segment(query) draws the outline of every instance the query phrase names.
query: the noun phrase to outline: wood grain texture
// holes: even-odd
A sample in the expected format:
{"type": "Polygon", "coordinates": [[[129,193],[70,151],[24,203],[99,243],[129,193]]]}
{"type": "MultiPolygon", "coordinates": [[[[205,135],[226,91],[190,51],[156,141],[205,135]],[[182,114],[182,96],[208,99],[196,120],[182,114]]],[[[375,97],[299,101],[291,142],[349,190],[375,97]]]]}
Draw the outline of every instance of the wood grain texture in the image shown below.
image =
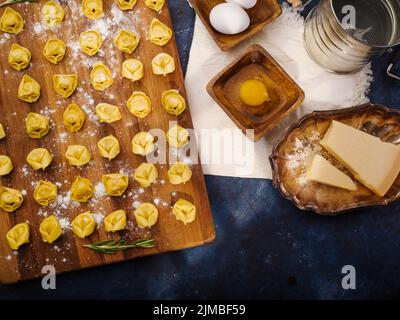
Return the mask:
{"type": "Polygon", "coordinates": [[[189,0],[204,25],[219,47],[224,51],[228,51],[243,41],[251,37],[260,31],[270,23],[281,15],[282,11],[280,4],[277,0],[258,0],[256,5],[253,8],[246,10],[250,18],[250,25],[246,30],[238,34],[232,35],[226,35],[215,30],[210,23],[209,18],[211,10],[217,5],[226,2],[222,0],[212,0],[208,1],[200,0],[189,0]]]}
{"type": "MultiPolygon", "coordinates": [[[[182,127],[193,128],[191,117],[188,109],[177,118],[166,113],[160,102],[161,93],[168,89],[176,89],[186,97],[183,78],[175,38],[162,48],[146,40],[150,23],[154,16],[173,28],[167,4],[159,14],[149,9],[139,0],[133,11],[123,13],[129,20],[131,25],[141,36],[140,44],[132,55],[126,55],[114,47],[112,40],[122,26],[122,21],[103,31],[108,34],[103,43],[101,55],[90,58],[76,48],[80,33],[93,27],[94,22],[79,14],[80,1],[70,1],[66,8],[66,18],[59,29],[43,29],[39,27],[41,20],[40,11],[43,1],[39,3],[14,5],[13,8],[21,13],[25,22],[24,32],[17,36],[0,34],[0,105],[2,109],[0,120],[7,130],[7,138],[0,142],[0,154],[8,155],[14,162],[14,171],[9,175],[1,178],[1,185],[26,190],[23,206],[13,213],[0,212],[0,283],[9,283],[41,276],[42,267],[49,264],[54,265],[58,273],[118,262],[138,257],[197,246],[213,240],[215,235],[201,164],[192,164],[193,177],[188,184],[175,186],[169,184],[167,177],[168,165],[158,165],[159,180],[143,192],[133,178],[134,169],[146,159],[131,153],[131,140],[138,131],[159,128],[167,132],[170,121],[177,121],[182,127]],[[101,182],[102,174],[117,172],[121,170],[129,173],[129,186],[123,197],[96,196],[86,204],[75,205],[72,201],[66,206],[59,202],[54,206],[42,207],[33,200],[34,184],[41,179],[60,183],[59,194],[65,196],[75,178],[79,175],[88,178],[96,185],[101,182]],[[128,221],[127,229],[117,234],[105,233],[102,222],[89,238],[81,241],[68,229],[52,246],[43,242],[39,232],[39,225],[45,215],[56,214],[71,221],[79,214],[88,210],[106,215],[117,209],[126,209],[128,221]],[[120,237],[132,240],[143,238],[154,238],[157,242],[157,248],[132,250],[110,255],[99,255],[81,245],[101,240],[120,237]],[[159,221],[151,230],[143,230],[137,227],[133,215],[134,201],[151,202],[158,198],[159,221]],[[95,91],[90,84],[89,78],[91,69],[89,65],[96,61],[103,61],[115,73],[113,86],[102,92],[95,91]],[[29,112],[41,112],[51,117],[51,128],[48,135],[40,139],[31,139],[26,135],[24,121],[29,112]],[[130,114],[125,103],[134,90],[145,91],[150,97],[154,106],[151,114],[142,121],[130,114]],[[78,133],[70,133],[63,127],[62,116],[67,105],[74,101],[88,112],[84,127],[78,133]],[[31,233],[30,243],[21,247],[16,254],[9,248],[4,235],[14,224],[29,221],[31,233]],[[30,49],[32,53],[32,66],[21,72],[16,71],[6,62],[9,50],[14,41],[30,49]],[[55,93],[51,76],[60,73],[78,73],[79,88],[70,98],[65,99],[55,93]],[[39,101],[31,105],[17,99],[18,86],[24,73],[28,74],[40,83],[42,91],[39,101]],[[171,205],[180,197],[193,201],[197,208],[197,219],[187,226],[176,220],[171,211],[171,205]],[[53,162],[45,171],[33,172],[26,164],[25,158],[30,151],[38,147],[45,147],[54,155],[53,162]],[[67,164],[64,154],[67,146],[74,144],[86,145],[93,156],[89,164],[81,168],[72,167],[67,164]],[[64,41],[68,47],[66,56],[60,64],[52,65],[41,54],[46,41],[52,37],[56,37],[64,41]],[[95,106],[101,102],[111,103],[119,106],[123,116],[123,120],[110,124],[99,124],[93,114],[95,106]],[[152,75],[151,61],[154,56],[162,51],[174,56],[177,67],[175,72],[165,77],[152,75]],[[98,156],[96,145],[99,139],[110,134],[116,135],[121,145],[121,153],[116,159],[109,161],[98,156]],[[141,81],[134,83],[122,78],[120,71],[121,64],[127,57],[138,58],[144,63],[145,75],[141,81]]],[[[118,12],[113,1],[105,0],[104,5],[105,21],[118,12]]],[[[1,7],[0,16],[5,11],[1,7]]]]}

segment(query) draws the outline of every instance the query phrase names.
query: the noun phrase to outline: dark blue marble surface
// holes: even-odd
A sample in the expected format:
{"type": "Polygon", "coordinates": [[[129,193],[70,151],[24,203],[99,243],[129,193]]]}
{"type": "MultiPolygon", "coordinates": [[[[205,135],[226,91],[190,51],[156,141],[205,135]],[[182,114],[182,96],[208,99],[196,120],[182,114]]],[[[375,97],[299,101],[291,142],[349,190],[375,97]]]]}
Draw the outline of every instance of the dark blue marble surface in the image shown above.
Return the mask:
{"type": "MultiPolygon", "coordinates": [[[[208,176],[206,180],[216,228],[216,240],[212,244],[188,250],[135,260],[115,265],[65,274],[57,278],[57,291],[42,291],[39,281],[31,281],[9,286],[0,286],[0,298],[7,299],[38,298],[122,298],[168,299],[179,298],[259,298],[330,299],[391,298],[400,296],[400,275],[398,271],[400,260],[400,201],[385,208],[366,210],[332,218],[299,211],[289,202],[282,198],[267,180],[249,180],[208,176]],[[341,288],[341,267],[349,264],[355,266],[357,273],[357,290],[347,292],[341,288]]],[[[388,79],[384,73],[389,56],[384,55],[374,61],[375,80],[370,95],[372,101],[400,108],[400,83],[388,79]]],[[[193,30],[194,14],[184,0],[170,0],[182,63],[185,69],[193,30]]]]}

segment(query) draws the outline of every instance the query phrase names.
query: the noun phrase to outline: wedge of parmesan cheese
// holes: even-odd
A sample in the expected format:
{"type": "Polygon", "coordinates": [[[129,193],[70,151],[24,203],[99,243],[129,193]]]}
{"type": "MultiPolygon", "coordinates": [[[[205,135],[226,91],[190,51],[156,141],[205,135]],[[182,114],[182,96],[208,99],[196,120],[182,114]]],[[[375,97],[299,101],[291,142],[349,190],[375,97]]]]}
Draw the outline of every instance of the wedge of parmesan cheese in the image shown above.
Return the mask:
{"type": "Polygon", "coordinates": [[[306,180],[316,182],[334,187],[340,188],[352,191],[358,190],[356,185],[351,178],[331,164],[330,162],[320,155],[316,154],[312,160],[307,170],[306,175],[306,180]]]}
{"type": "Polygon", "coordinates": [[[333,121],[323,139],[320,143],[326,150],[346,167],[350,170],[356,179],[379,196],[384,197],[398,176],[400,171],[400,146],[385,142],[376,137],[337,121],[333,121]]]}

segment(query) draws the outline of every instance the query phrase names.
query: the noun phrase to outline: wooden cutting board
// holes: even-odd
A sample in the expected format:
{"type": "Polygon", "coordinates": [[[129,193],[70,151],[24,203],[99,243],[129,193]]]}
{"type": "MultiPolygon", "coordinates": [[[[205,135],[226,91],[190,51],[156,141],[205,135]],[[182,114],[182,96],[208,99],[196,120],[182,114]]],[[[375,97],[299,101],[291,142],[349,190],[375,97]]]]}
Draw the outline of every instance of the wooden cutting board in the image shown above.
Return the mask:
{"type": "MultiPolygon", "coordinates": [[[[175,38],[162,48],[147,41],[149,22],[155,17],[173,28],[167,4],[159,14],[147,8],[143,0],[139,0],[133,11],[121,12],[112,0],[104,0],[105,18],[94,22],[79,14],[81,1],[68,1],[65,20],[58,29],[48,29],[41,24],[41,6],[45,2],[13,5],[12,8],[20,12],[25,22],[24,32],[17,36],[0,33],[0,121],[6,128],[7,138],[0,141],[0,154],[8,155],[14,163],[14,171],[9,175],[1,178],[1,185],[23,190],[24,200],[22,207],[13,213],[0,212],[0,283],[10,283],[41,276],[43,265],[53,265],[58,273],[113,263],[138,257],[197,246],[213,240],[215,236],[213,223],[204,178],[200,164],[192,164],[193,178],[184,185],[172,186],[167,179],[168,165],[158,165],[159,179],[149,188],[142,190],[132,177],[135,168],[146,159],[131,153],[131,140],[137,132],[154,128],[169,129],[169,121],[177,121],[182,127],[193,128],[191,117],[188,109],[177,118],[166,113],[160,102],[161,93],[168,89],[178,89],[186,98],[183,78],[175,38]],[[86,244],[111,238],[115,239],[122,238],[132,240],[153,237],[157,242],[157,247],[150,249],[135,249],[111,255],[101,255],[82,246],[86,244]],[[101,177],[104,173],[129,172],[129,186],[123,197],[109,197],[100,192],[101,177]],[[72,201],[68,202],[67,194],[72,183],[78,175],[89,178],[99,191],[87,204],[78,205],[72,201]],[[67,225],[76,215],[89,210],[95,214],[99,226],[90,237],[84,240],[77,239],[67,225]],[[29,112],[38,112],[51,117],[51,128],[48,135],[40,139],[31,139],[26,135],[24,121],[29,112]],[[96,61],[103,61],[114,73],[114,85],[103,92],[94,91],[89,80],[91,65],[96,61]],[[59,200],[51,207],[41,207],[33,199],[34,186],[41,178],[59,184],[59,200]],[[134,90],[144,91],[152,98],[153,110],[143,121],[131,115],[126,106],[126,101],[134,90]],[[133,215],[134,206],[143,202],[154,202],[159,209],[159,220],[153,228],[144,230],[137,227],[133,215]],[[90,58],[79,49],[78,41],[80,33],[93,27],[105,35],[100,55],[90,58]],[[63,219],[64,233],[54,244],[43,243],[39,231],[39,225],[46,215],[54,214],[63,219]],[[87,115],[84,127],[77,133],[70,133],[63,127],[62,116],[65,109],[73,101],[83,107],[87,115]],[[126,55],[114,47],[113,40],[118,31],[126,25],[140,34],[141,38],[139,46],[132,55],[126,55]],[[40,83],[42,91],[39,101],[31,105],[17,99],[18,86],[24,73],[28,74],[40,83]],[[32,53],[32,65],[21,72],[14,71],[7,61],[9,49],[14,41],[30,49],[32,53]],[[15,224],[28,221],[31,232],[30,243],[21,247],[16,253],[10,250],[5,237],[8,230],[15,224]],[[65,99],[55,93],[52,82],[52,74],[78,73],[79,87],[70,98],[65,99]],[[86,145],[92,154],[92,162],[80,169],[68,165],[64,156],[67,146],[73,144],[86,145]],[[26,156],[33,148],[46,147],[54,156],[52,164],[45,171],[33,172],[26,163],[26,156]],[[50,64],[41,54],[45,43],[52,36],[64,41],[68,47],[66,57],[57,65],[50,64]],[[182,222],[176,220],[171,211],[171,206],[179,198],[184,198],[193,202],[198,209],[195,221],[185,226],[182,222]],[[121,208],[127,211],[128,223],[125,231],[115,234],[105,233],[102,221],[103,216],[121,208]],[[119,105],[124,119],[112,124],[100,124],[94,115],[94,107],[101,102],[119,105]],[[115,135],[121,143],[121,155],[109,162],[98,155],[96,144],[101,138],[111,134],[115,135]],[[173,56],[177,67],[175,72],[164,77],[152,75],[151,59],[160,52],[166,52],[173,56]],[[120,67],[127,57],[138,58],[144,63],[145,77],[134,84],[120,75],[120,67]]],[[[6,8],[0,8],[1,16],[6,8]]]]}

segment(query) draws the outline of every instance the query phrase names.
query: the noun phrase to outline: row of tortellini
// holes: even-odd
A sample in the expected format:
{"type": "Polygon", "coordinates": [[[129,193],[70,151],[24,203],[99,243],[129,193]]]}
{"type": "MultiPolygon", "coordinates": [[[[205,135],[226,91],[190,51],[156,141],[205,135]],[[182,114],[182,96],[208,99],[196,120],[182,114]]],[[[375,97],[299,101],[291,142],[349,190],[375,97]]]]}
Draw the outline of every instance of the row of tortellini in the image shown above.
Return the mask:
{"type": "MultiPolygon", "coordinates": [[[[156,18],[154,18],[151,23],[149,29],[149,40],[154,44],[161,46],[166,45],[172,37],[173,32],[168,26],[156,18]]],[[[101,34],[97,31],[92,29],[84,32],[80,35],[79,44],[84,53],[88,54],[89,56],[93,56],[98,53],[102,45],[103,41],[101,34]]],[[[136,33],[126,29],[121,29],[114,39],[114,43],[117,48],[123,52],[131,55],[137,47],[140,41],[139,37],[136,33]]]]}
{"type": "MultiPolygon", "coordinates": [[[[155,11],[160,12],[163,7],[165,3],[165,0],[144,0],[145,3],[147,7],[155,11]]],[[[136,5],[137,1],[138,0],[115,0],[121,10],[131,10],[136,5]]]]}
{"type": "MultiPolygon", "coordinates": [[[[11,8],[12,7],[7,7],[4,12],[0,19],[0,30],[7,33],[15,34],[19,34],[23,30],[24,26],[24,22],[23,18],[19,12],[11,8]]],[[[41,13],[42,13],[42,19],[44,23],[51,27],[55,27],[63,22],[65,15],[65,11],[63,7],[59,3],[55,1],[49,1],[43,5],[41,13]]]]}
{"type": "MultiPolygon", "coordinates": [[[[18,90],[17,97],[21,100],[30,103],[34,103],[39,99],[41,92],[41,87],[39,83],[28,75],[24,75],[20,83],[18,90]]],[[[76,74],[57,74],[53,76],[53,82],[54,90],[59,94],[65,98],[67,98],[73,94],[78,85],[78,78],[76,74]]]]}
{"type": "MultiPolygon", "coordinates": [[[[35,79],[25,74],[22,79],[18,88],[17,98],[25,102],[32,103],[37,102],[41,94],[41,86],[35,79]]],[[[94,65],[90,75],[91,84],[96,91],[103,91],[108,88],[113,84],[113,77],[110,69],[102,63],[99,62],[94,65]]],[[[70,97],[75,91],[78,86],[78,78],[77,74],[57,74],[53,76],[53,85],[55,92],[65,98],[70,97]]],[[[155,57],[152,64],[154,73],[158,75],[165,75],[175,70],[175,64],[173,58],[167,54],[161,53],[155,57]]],[[[122,69],[123,76],[133,81],[140,80],[143,76],[143,65],[139,60],[133,59],[129,59],[124,62],[122,69]]],[[[183,104],[183,97],[177,97],[173,99],[166,97],[164,103],[170,103],[183,104]]],[[[21,60],[12,59],[12,63],[15,68],[20,68],[26,63],[21,60]]],[[[169,96],[172,96],[170,91],[169,96]]]]}
{"type": "MultiPolygon", "coordinates": [[[[127,102],[127,106],[131,114],[138,118],[142,119],[149,115],[152,109],[152,102],[149,96],[147,96],[144,92],[138,91],[134,91],[130,97],[127,102]]],[[[163,92],[161,96],[161,103],[165,110],[170,114],[175,116],[179,116],[185,111],[187,106],[184,97],[176,90],[171,89],[163,92]]]]}
{"type": "MultiPolygon", "coordinates": [[[[111,173],[102,176],[102,181],[107,195],[115,197],[122,196],[126,190],[129,184],[129,180],[128,176],[118,173],[111,173]]],[[[88,202],[95,192],[95,188],[89,179],[78,176],[72,184],[70,188],[70,196],[72,200],[81,203],[88,202]]],[[[57,185],[48,181],[40,180],[36,186],[33,195],[36,202],[43,206],[47,206],[56,201],[58,190],[57,185]]],[[[15,212],[22,204],[24,199],[21,191],[16,189],[5,187],[0,187],[0,208],[7,212],[15,212]]],[[[157,168],[153,164],[145,162],[140,165],[136,169],[133,178],[142,188],[148,188],[158,177],[158,173],[157,168]]],[[[190,168],[186,163],[181,162],[177,162],[171,165],[167,173],[169,182],[174,185],[183,184],[189,181],[192,176],[192,172],[190,168]]]]}
{"type": "MultiPolygon", "coordinates": [[[[20,13],[8,6],[0,18],[0,30],[7,33],[18,34],[24,29],[24,20],[20,13]]],[[[65,10],[57,1],[49,1],[43,5],[41,12],[43,22],[51,27],[55,27],[61,24],[65,17],[65,10]]],[[[82,0],[82,13],[90,19],[98,19],[104,16],[103,5],[103,0],[82,0]]],[[[146,6],[155,11],[160,11],[164,5],[165,0],[144,0],[146,6]]],[[[115,0],[118,6],[122,10],[129,10],[133,8],[137,2],[137,0],[115,0]]]]}
{"type": "MultiPolygon", "coordinates": [[[[98,19],[104,16],[103,0],[83,0],[81,9],[83,14],[88,18],[94,20],[98,19]]],[[[144,2],[148,8],[158,12],[162,9],[165,3],[165,0],[144,0],[144,2]]],[[[122,10],[129,10],[133,9],[137,2],[137,0],[115,0],[118,6],[122,10]]]]}
{"type": "MultiPolygon", "coordinates": [[[[22,46],[17,43],[13,43],[10,49],[8,57],[8,62],[15,70],[20,71],[28,67],[32,57],[31,51],[27,48],[22,46]]],[[[67,46],[62,40],[56,38],[52,38],[47,41],[43,50],[43,54],[46,59],[53,64],[57,64],[63,60],[66,54],[67,46]]],[[[80,37],[80,46],[83,52],[91,56],[95,55],[100,50],[102,43],[101,34],[97,31],[93,30],[89,30],[82,33],[80,37]]],[[[136,34],[128,30],[120,30],[114,40],[115,45],[122,51],[130,54],[135,50],[139,42],[139,40],[136,34]]],[[[160,74],[158,70],[160,63],[164,61],[163,73],[164,75],[175,70],[175,64],[171,56],[164,53],[155,57],[153,60],[153,69],[155,74],[160,74]]],[[[129,67],[132,61],[125,63],[125,67],[129,67]]]]}
{"type": "MultiPolygon", "coordinates": [[[[135,221],[140,228],[150,228],[157,223],[159,214],[156,206],[151,203],[144,203],[134,210],[135,221]]],[[[55,215],[51,215],[43,220],[39,227],[39,231],[44,242],[51,244],[55,242],[62,234],[62,229],[60,223],[55,215]]],[[[72,222],[72,231],[78,237],[83,239],[91,235],[95,229],[96,223],[91,213],[88,211],[78,215],[72,222]]],[[[16,225],[7,232],[6,236],[9,246],[13,250],[17,250],[24,244],[29,243],[30,233],[29,223],[21,223],[16,225]]],[[[182,221],[185,225],[194,221],[196,216],[196,208],[194,204],[184,199],[180,199],[172,206],[172,211],[178,221],[182,221]]],[[[126,210],[116,210],[105,217],[103,223],[106,232],[117,232],[125,229],[127,223],[126,210]]]]}
{"type": "MultiPolygon", "coordinates": [[[[166,53],[160,53],[153,58],[151,65],[153,74],[157,75],[161,75],[165,76],[175,71],[176,65],[175,67],[175,62],[173,57],[166,53]]],[[[138,59],[128,59],[123,62],[122,67],[122,76],[134,82],[142,79],[144,75],[144,67],[142,62],[138,59]]]]}
{"type": "MultiPolygon", "coordinates": [[[[49,130],[49,118],[40,114],[30,113],[27,118],[26,123],[26,127],[28,135],[33,138],[39,138],[47,134],[49,130]]],[[[132,140],[132,152],[137,155],[146,156],[155,151],[155,143],[154,138],[149,132],[141,131],[134,136],[132,140]]],[[[79,145],[68,145],[65,155],[69,165],[79,167],[88,163],[91,158],[91,153],[85,146],[79,145]]],[[[33,170],[44,170],[51,164],[53,157],[49,151],[45,148],[36,148],[29,153],[26,160],[33,170]]],[[[117,157],[120,152],[120,145],[118,139],[111,134],[99,140],[97,144],[99,155],[104,158],[111,160],[117,157]]],[[[184,128],[176,125],[167,132],[167,140],[170,146],[178,149],[186,145],[189,140],[189,132],[184,128]]],[[[77,106],[73,104],[69,106],[64,114],[64,125],[71,130],[77,130],[81,127],[84,120],[84,114],[79,114],[73,109],[77,106]]],[[[5,155],[0,155],[0,176],[4,176],[10,173],[13,169],[13,164],[11,159],[5,155]]],[[[182,168],[182,170],[189,171],[188,167],[178,162],[171,167],[175,169],[171,172],[178,172],[177,168],[182,168]]],[[[172,182],[178,180],[171,179],[169,171],[170,182],[174,184],[179,184],[172,182]]],[[[1,131],[2,126],[0,126],[0,133],[3,131],[5,137],[4,127],[1,131]]],[[[187,182],[190,178],[183,182],[187,182]]]]}
{"type": "MultiPolygon", "coordinates": [[[[48,134],[50,127],[50,118],[38,113],[30,112],[25,121],[27,135],[33,138],[41,138],[48,134]]],[[[75,103],[71,103],[66,109],[63,114],[63,122],[64,126],[69,132],[78,132],[82,127],[86,118],[85,112],[75,103]]],[[[127,105],[132,114],[139,118],[144,118],[151,112],[151,100],[147,95],[142,92],[134,92],[128,101],[127,105]]],[[[162,93],[162,104],[164,108],[169,114],[179,116],[186,108],[186,104],[185,99],[181,96],[177,90],[168,90],[162,93]]],[[[96,115],[101,123],[112,123],[122,119],[122,115],[118,106],[105,103],[100,103],[95,107],[96,115]]],[[[184,134],[184,139],[180,142],[181,146],[187,142],[188,132],[180,129],[184,134]]],[[[0,136],[5,137],[5,132],[3,126],[0,127],[0,136]]],[[[172,142],[172,146],[176,146],[176,142],[172,142]]],[[[169,137],[173,136],[171,131],[169,137]]]]}
{"type": "MultiPolygon", "coordinates": [[[[23,18],[19,12],[15,10],[8,6],[0,18],[0,30],[7,33],[15,34],[19,34],[23,30],[24,26],[24,22],[23,18]]],[[[51,27],[55,27],[63,22],[65,15],[65,11],[59,3],[55,1],[48,1],[42,8],[42,18],[44,23],[51,27]]]]}

